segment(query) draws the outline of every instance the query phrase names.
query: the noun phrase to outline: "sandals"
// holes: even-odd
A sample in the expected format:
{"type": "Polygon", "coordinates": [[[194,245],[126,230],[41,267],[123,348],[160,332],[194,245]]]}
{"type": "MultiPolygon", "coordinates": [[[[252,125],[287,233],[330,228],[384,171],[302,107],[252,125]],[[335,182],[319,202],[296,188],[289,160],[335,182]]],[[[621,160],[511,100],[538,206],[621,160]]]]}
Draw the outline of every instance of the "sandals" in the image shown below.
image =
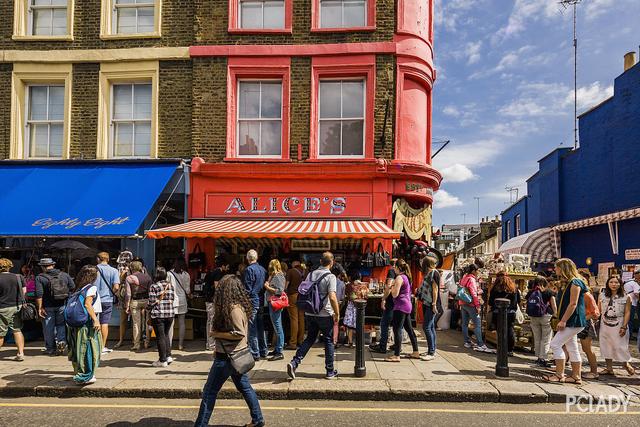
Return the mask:
{"type": "Polygon", "coordinates": [[[589,373],[582,374],[582,378],[587,379],[592,379],[594,380],[599,378],[599,374],[598,373],[588,372],[589,373]]]}
{"type": "Polygon", "coordinates": [[[606,369],[601,370],[599,374],[602,375],[615,376],[615,374],[613,370],[609,370],[605,368],[606,369]]]}
{"type": "Polygon", "coordinates": [[[574,377],[572,376],[567,376],[569,377],[565,377],[564,382],[567,384],[582,385],[582,380],[574,377]]]}
{"type": "Polygon", "coordinates": [[[396,356],[390,356],[384,359],[385,362],[390,362],[397,363],[401,362],[401,361],[400,357],[396,356]]]}
{"type": "Polygon", "coordinates": [[[629,363],[626,367],[625,365],[625,369],[629,375],[630,376],[634,376],[638,373],[637,372],[629,363]]]}
{"type": "Polygon", "coordinates": [[[553,375],[543,375],[542,380],[548,383],[564,383],[566,379],[564,376],[560,377],[556,374],[551,374],[553,375]]]}
{"type": "Polygon", "coordinates": [[[421,355],[417,353],[410,353],[408,354],[403,354],[402,356],[403,358],[414,359],[420,359],[421,357],[421,355]]]}

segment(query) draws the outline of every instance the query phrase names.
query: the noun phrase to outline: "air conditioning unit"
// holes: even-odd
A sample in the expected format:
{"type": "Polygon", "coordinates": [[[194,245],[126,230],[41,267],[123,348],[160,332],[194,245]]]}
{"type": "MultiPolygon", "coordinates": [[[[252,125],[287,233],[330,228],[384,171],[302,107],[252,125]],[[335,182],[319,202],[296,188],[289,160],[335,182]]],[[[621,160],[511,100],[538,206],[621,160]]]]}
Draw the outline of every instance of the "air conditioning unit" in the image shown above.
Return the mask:
{"type": "Polygon", "coordinates": [[[331,240],[300,239],[292,239],[290,247],[292,251],[327,251],[331,250],[331,240]]]}

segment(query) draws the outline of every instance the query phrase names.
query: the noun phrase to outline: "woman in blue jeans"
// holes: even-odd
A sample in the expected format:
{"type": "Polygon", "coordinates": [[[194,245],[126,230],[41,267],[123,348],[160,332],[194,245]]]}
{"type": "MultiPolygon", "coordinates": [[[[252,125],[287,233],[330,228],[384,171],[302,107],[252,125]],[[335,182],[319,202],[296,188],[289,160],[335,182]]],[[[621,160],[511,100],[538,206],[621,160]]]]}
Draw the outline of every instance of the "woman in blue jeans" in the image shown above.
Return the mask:
{"type": "Polygon", "coordinates": [[[466,289],[472,300],[470,303],[459,301],[462,317],[462,329],[464,340],[464,348],[474,348],[474,350],[481,352],[491,352],[483,342],[481,325],[480,308],[483,302],[479,294],[480,292],[477,279],[479,267],[474,263],[467,267],[465,275],[460,282],[460,286],[466,289]],[[477,345],[474,347],[471,342],[468,331],[468,325],[470,318],[474,324],[474,333],[476,337],[477,345]]]}
{"type": "Polygon", "coordinates": [[[427,256],[423,261],[423,267],[424,277],[422,285],[417,292],[417,296],[422,303],[423,317],[423,328],[428,346],[428,351],[420,355],[421,360],[428,361],[435,359],[436,347],[436,318],[442,306],[439,289],[440,279],[440,273],[436,269],[437,259],[427,256]]]}
{"type": "Polygon", "coordinates": [[[215,359],[204,388],[198,416],[195,422],[195,427],[207,426],[212,415],[218,394],[223,385],[230,376],[236,388],[242,395],[249,408],[252,420],[247,426],[256,427],[264,427],[264,421],[257,395],[251,385],[247,374],[238,374],[232,366],[228,355],[247,348],[248,326],[253,307],[240,280],[232,275],[226,275],[219,281],[214,298],[214,314],[211,333],[215,339],[215,359]]]}
{"type": "Polygon", "coordinates": [[[274,332],[274,351],[268,354],[268,361],[275,361],[284,359],[283,351],[284,345],[284,331],[282,321],[282,309],[276,311],[269,302],[270,298],[274,296],[280,296],[284,292],[286,284],[286,278],[282,270],[280,260],[274,259],[270,261],[268,268],[269,277],[264,285],[269,312],[274,332]]]}

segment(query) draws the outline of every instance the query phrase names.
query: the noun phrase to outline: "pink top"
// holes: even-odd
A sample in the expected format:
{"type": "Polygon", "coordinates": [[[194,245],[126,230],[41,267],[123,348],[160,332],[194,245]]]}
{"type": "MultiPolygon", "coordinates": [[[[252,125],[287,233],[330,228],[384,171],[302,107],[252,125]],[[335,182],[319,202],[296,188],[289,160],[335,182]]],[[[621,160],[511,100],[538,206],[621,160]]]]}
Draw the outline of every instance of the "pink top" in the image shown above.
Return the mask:
{"type": "Polygon", "coordinates": [[[474,275],[470,274],[466,274],[461,280],[460,285],[467,288],[473,299],[472,303],[468,304],[462,301],[459,301],[460,305],[467,305],[472,306],[476,308],[480,308],[480,302],[478,296],[479,295],[478,290],[478,286],[477,279],[474,275]]]}
{"type": "Polygon", "coordinates": [[[394,303],[393,311],[399,311],[406,314],[410,314],[412,312],[411,295],[411,286],[408,279],[406,275],[403,274],[399,277],[402,277],[403,283],[400,289],[399,293],[397,297],[393,299],[394,303]]]}

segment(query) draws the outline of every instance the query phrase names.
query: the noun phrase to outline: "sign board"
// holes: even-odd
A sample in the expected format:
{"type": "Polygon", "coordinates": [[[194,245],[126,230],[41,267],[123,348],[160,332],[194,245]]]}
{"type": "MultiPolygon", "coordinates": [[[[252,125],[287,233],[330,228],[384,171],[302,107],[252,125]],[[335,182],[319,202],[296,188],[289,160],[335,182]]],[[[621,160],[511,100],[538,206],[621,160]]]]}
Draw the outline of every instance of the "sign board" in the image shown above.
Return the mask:
{"type": "Polygon", "coordinates": [[[598,281],[600,284],[604,284],[608,278],[609,276],[609,271],[611,268],[615,268],[615,263],[613,262],[608,262],[606,263],[599,263],[598,266],[598,281]]]}
{"type": "Polygon", "coordinates": [[[623,270],[621,280],[622,278],[622,283],[625,283],[632,280],[633,278],[633,272],[624,271],[623,270]]]}
{"type": "Polygon", "coordinates": [[[640,248],[636,249],[626,249],[625,252],[625,259],[628,260],[640,260],[640,248]]]}
{"type": "Polygon", "coordinates": [[[314,218],[337,219],[372,218],[372,194],[336,194],[268,193],[244,193],[230,194],[210,193],[206,195],[205,217],[224,217],[237,219],[248,218],[314,218]]]}

